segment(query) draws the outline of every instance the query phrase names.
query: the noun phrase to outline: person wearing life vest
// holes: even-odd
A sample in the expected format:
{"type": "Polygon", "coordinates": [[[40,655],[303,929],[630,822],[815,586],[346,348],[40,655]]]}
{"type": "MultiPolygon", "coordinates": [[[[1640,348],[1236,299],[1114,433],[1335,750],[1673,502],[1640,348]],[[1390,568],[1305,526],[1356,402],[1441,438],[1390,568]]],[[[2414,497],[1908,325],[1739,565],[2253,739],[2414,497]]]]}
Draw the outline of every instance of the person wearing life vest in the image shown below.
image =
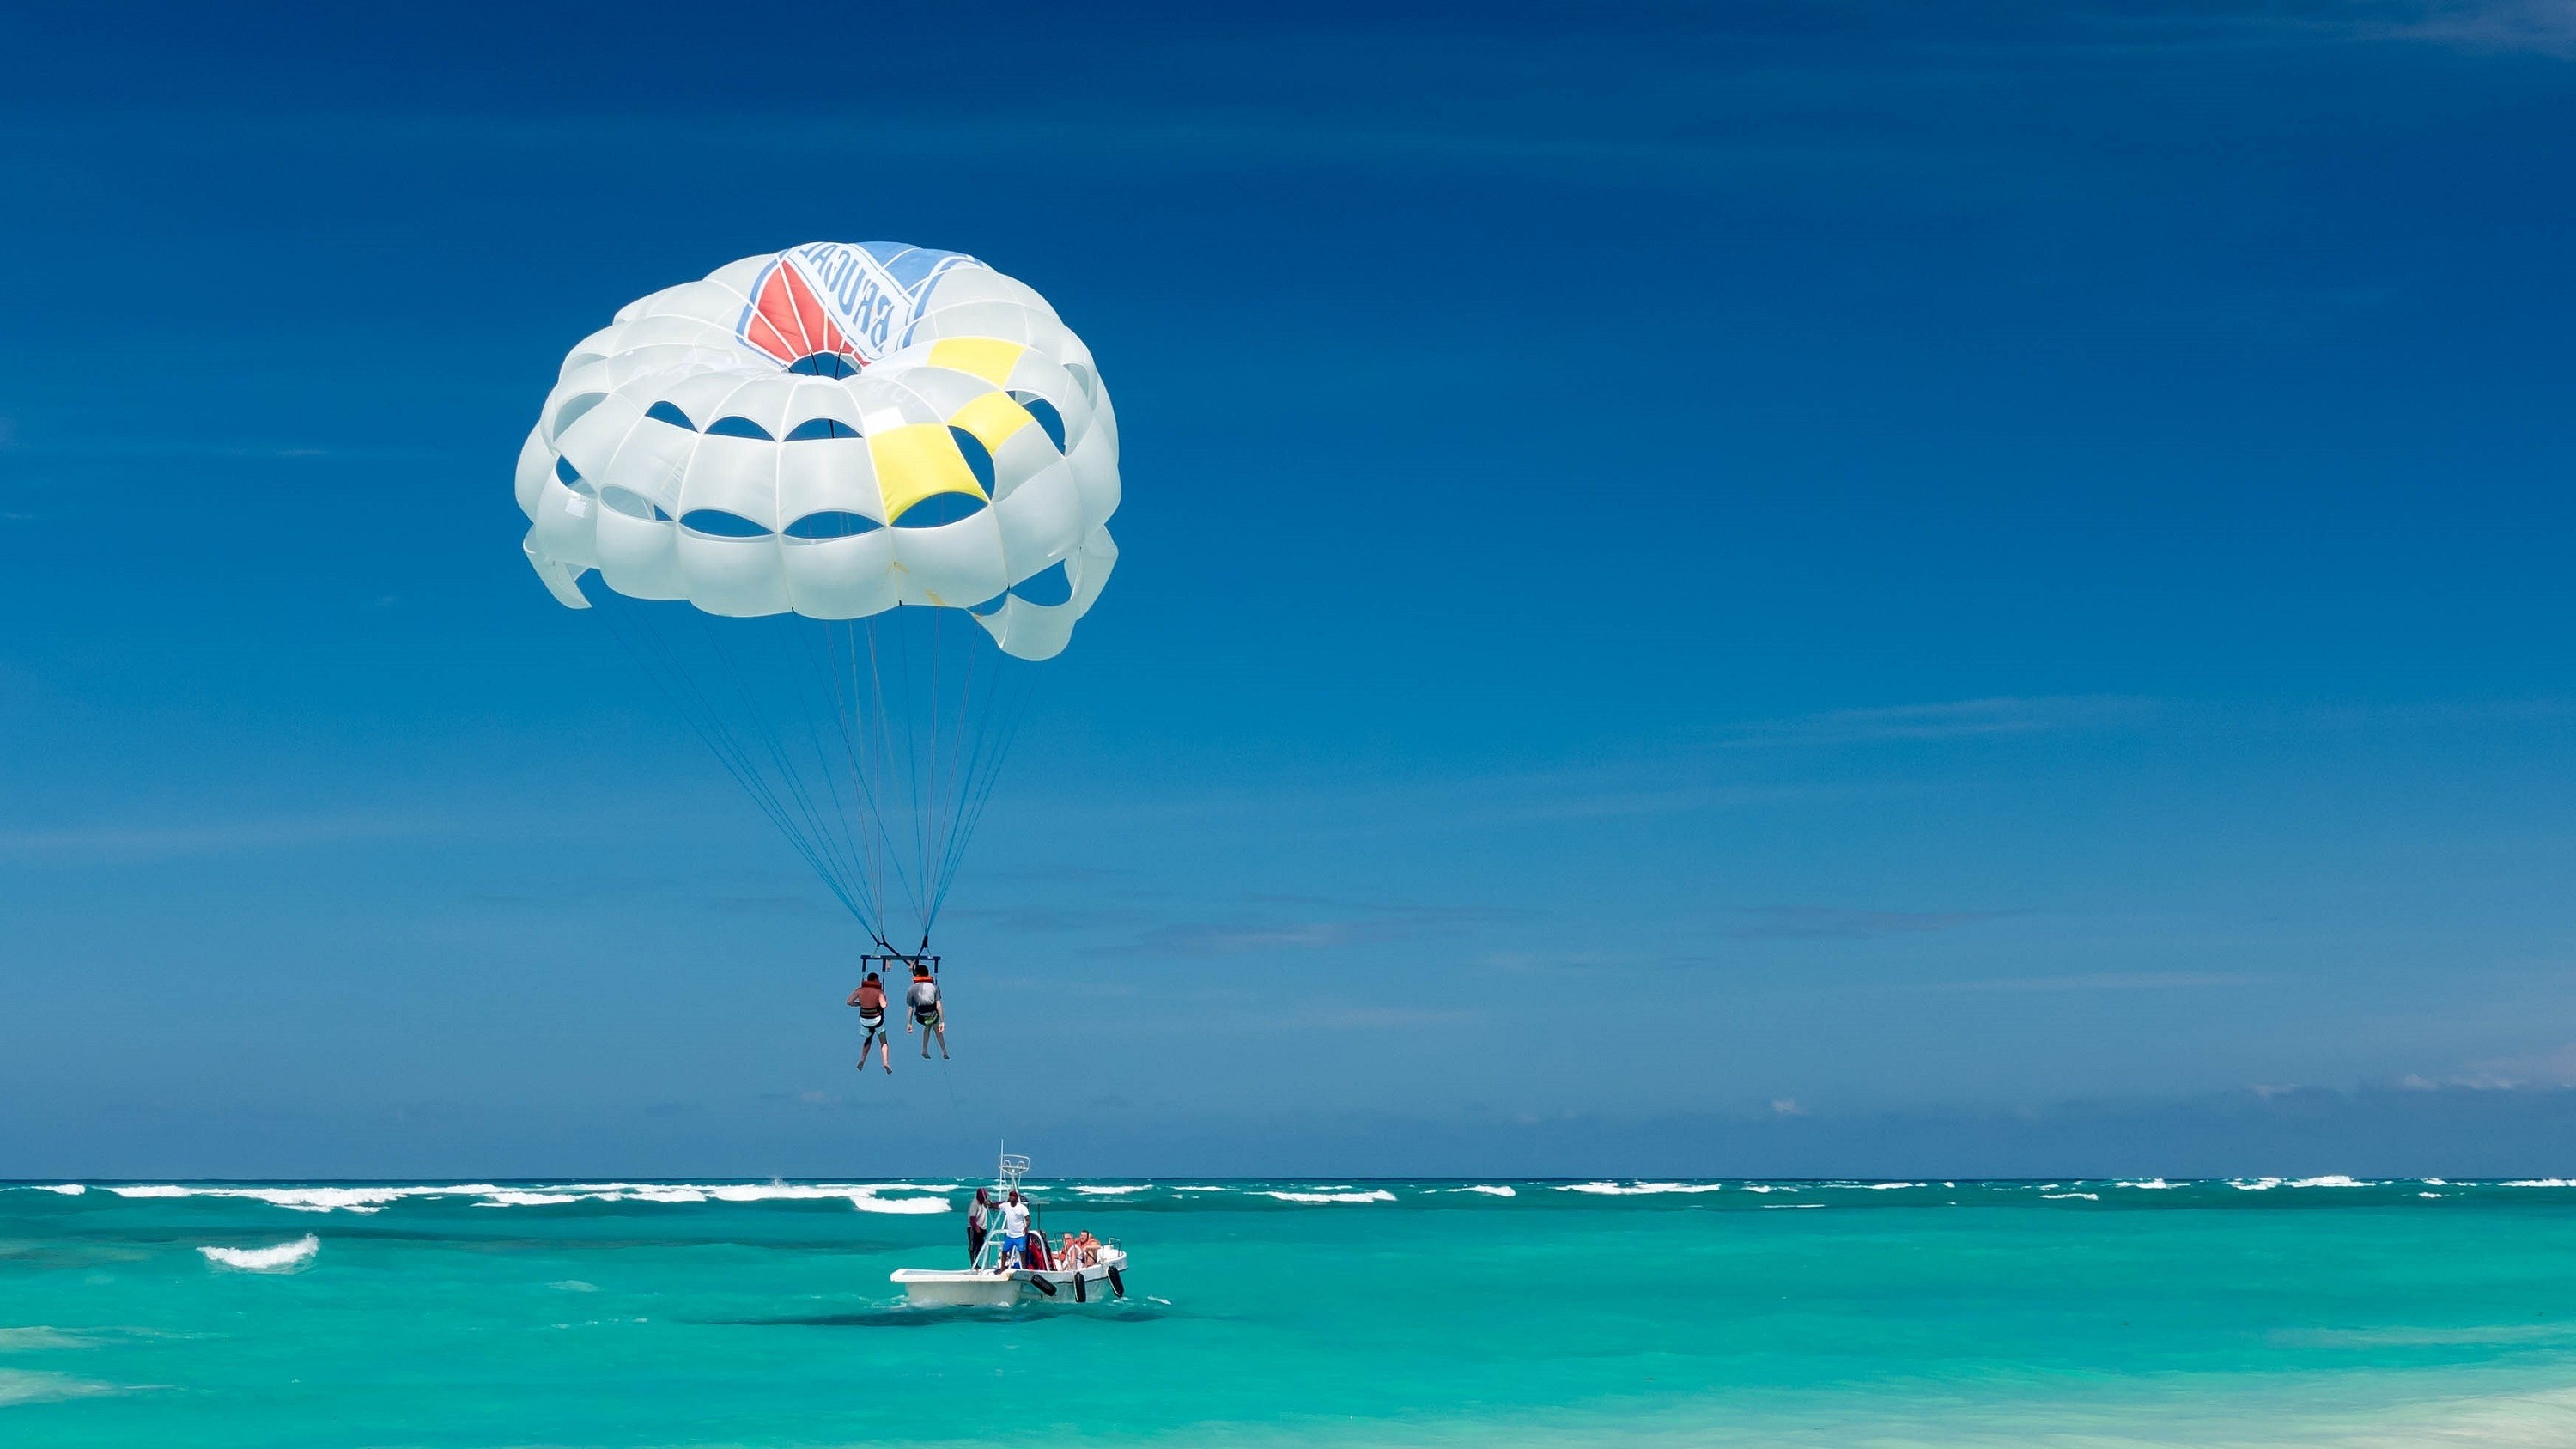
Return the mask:
{"type": "Polygon", "coordinates": [[[855,1066],[863,1072],[871,1047],[878,1051],[885,1071],[890,1074],[890,1030],[886,1021],[886,995],[878,972],[870,971],[846,1003],[858,1009],[865,1033],[861,1055],[855,1066]]]}
{"type": "Polygon", "coordinates": [[[948,1060],[939,988],[926,964],[915,963],[907,998],[911,1019],[907,1025],[907,1035],[917,1026],[923,1030],[922,1057],[928,1059],[932,1036],[936,1034],[942,1060],[948,1060]]]}

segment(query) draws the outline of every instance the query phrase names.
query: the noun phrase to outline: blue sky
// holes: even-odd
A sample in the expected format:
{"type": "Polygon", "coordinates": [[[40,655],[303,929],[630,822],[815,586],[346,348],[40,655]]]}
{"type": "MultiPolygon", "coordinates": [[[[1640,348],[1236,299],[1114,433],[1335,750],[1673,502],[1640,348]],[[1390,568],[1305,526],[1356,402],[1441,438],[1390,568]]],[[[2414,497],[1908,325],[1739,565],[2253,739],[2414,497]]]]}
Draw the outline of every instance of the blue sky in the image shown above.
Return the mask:
{"type": "Polygon", "coordinates": [[[2567,556],[2576,21],[2556,5],[1801,6],[1301,8],[1216,22],[1178,8],[781,16],[708,31],[703,6],[416,15],[17,6],[0,23],[0,272],[11,277],[0,388],[0,1175],[955,1172],[1005,1134],[1067,1170],[1201,1172],[2535,1171],[2561,1166],[2576,1111],[2576,626],[2567,556]],[[509,467],[565,349],[633,296],[796,241],[884,237],[969,251],[1040,287],[1092,346],[1121,407],[1126,483],[1118,577],[1054,672],[950,905],[957,1065],[858,1082],[845,994],[859,937],[590,618],[554,606],[520,560],[509,467]]]}

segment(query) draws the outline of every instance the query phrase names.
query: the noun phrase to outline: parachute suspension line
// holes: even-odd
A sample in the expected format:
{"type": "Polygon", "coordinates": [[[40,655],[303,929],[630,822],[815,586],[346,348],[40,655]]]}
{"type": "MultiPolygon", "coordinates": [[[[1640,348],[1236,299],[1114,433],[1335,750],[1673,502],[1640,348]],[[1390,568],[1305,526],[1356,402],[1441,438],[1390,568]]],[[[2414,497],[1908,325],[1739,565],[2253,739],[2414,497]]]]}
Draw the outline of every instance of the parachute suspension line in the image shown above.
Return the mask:
{"type": "MultiPolygon", "coordinates": [[[[845,620],[825,625],[825,641],[832,650],[829,673],[843,735],[844,757],[854,782],[862,794],[870,819],[879,823],[879,829],[862,831],[866,868],[875,899],[884,900],[886,851],[882,847],[883,808],[867,766],[868,747],[858,672],[857,625],[845,620]]],[[[894,949],[879,930],[873,933],[880,948],[891,953],[894,949]]]]}
{"type": "Polygon", "coordinates": [[[976,627],[908,607],[857,621],[827,621],[795,616],[737,619],[707,615],[684,603],[619,598],[601,609],[615,633],[711,754],[881,950],[893,955],[924,954],[1025,717],[1036,676],[976,627]],[[893,944],[899,933],[916,942],[909,954],[893,944]],[[897,906],[907,908],[913,920],[897,928],[897,906]]]}
{"type": "MultiPolygon", "coordinates": [[[[869,819],[877,824],[878,829],[857,828],[851,843],[852,868],[867,884],[871,900],[885,901],[883,855],[879,847],[886,804],[863,761],[867,751],[865,721],[857,685],[856,648],[848,621],[822,621],[823,654],[816,671],[825,682],[832,720],[839,735],[841,759],[869,819]],[[848,676],[844,683],[845,660],[848,676]]],[[[882,921],[870,925],[871,934],[879,948],[891,953],[897,949],[885,938],[882,921]]],[[[843,794],[836,789],[830,792],[848,827],[843,794]]],[[[803,636],[809,660],[815,656],[811,635],[803,636]]],[[[832,754],[817,744],[828,768],[832,754]]]]}
{"type": "Polygon", "coordinates": [[[768,756],[775,780],[740,734],[726,725],[724,712],[705,696],[686,669],[677,669],[678,677],[689,684],[717,735],[725,740],[738,772],[779,829],[873,937],[880,934],[881,902],[866,893],[865,885],[840,868],[845,857],[832,840],[795,767],[743,671],[702,620],[695,626],[708,634],[708,642],[734,686],[749,733],[768,756]]]}
{"type": "MultiPolygon", "coordinates": [[[[971,637],[957,671],[962,675],[954,712],[953,735],[945,752],[941,750],[942,732],[935,714],[932,722],[933,788],[937,799],[950,800],[952,790],[959,803],[956,810],[947,815],[947,837],[941,838],[934,832],[925,832],[924,849],[926,864],[935,859],[937,873],[930,877],[930,901],[925,904],[922,923],[922,949],[926,950],[939,899],[943,894],[949,874],[950,846],[963,813],[964,793],[958,775],[961,763],[966,722],[974,716],[974,641],[971,637]],[[944,759],[950,779],[943,782],[937,774],[944,759]]],[[[947,622],[945,609],[933,617],[933,699],[943,699],[935,674],[941,663],[940,632],[947,622]]]]}
{"type": "MultiPolygon", "coordinates": [[[[872,621],[842,624],[843,642],[848,651],[850,688],[835,706],[846,730],[845,755],[873,828],[866,832],[868,861],[881,901],[890,899],[884,886],[889,869],[904,895],[918,908],[918,891],[913,877],[904,870],[900,851],[891,833],[896,827],[893,821],[905,804],[892,775],[891,715],[874,665],[872,621]],[[864,694],[858,686],[857,630],[870,628],[870,685],[864,694]]],[[[837,667],[832,673],[836,683],[841,676],[837,667]]],[[[887,943],[889,952],[900,949],[887,943]]]]}
{"type": "Polygon", "coordinates": [[[629,609],[644,606],[622,602],[600,609],[623,647],[634,657],[694,733],[854,918],[878,940],[876,900],[867,894],[864,880],[842,878],[814,840],[798,829],[795,819],[760,769],[746,744],[725,724],[722,713],[680,665],[670,644],[647,623],[625,617],[629,609]]]}
{"type": "MultiPolygon", "coordinates": [[[[942,628],[946,618],[944,609],[930,615],[930,637],[926,663],[928,682],[927,752],[915,741],[914,758],[918,765],[926,752],[929,793],[918,797],[925,802],[945,800],[940,790],[940,710],[944,700],[940,678],[942,628]]],[[[918,878],[922,883],[925,917],[933,830],[929,809],[915,812],[915,828],[918,878]]]]}
{"type": "MultiPolygon", "coordinates": [[[[871,687],[875,708],[874,718],[878,769],[877,780],[880,793],[891,792],[897,785],[894,757],[894,732],[884,680],[884,666],[879,652],[878,619],[870,618],[863,625],[868,645],[871,687]]],[[[887,816],[880,812],[878,837],[883,845],[886,866],[910,894],[911,887],[904,873],[902,855],[887,823],[887,816]]]]}
{"type": "MultiPolygon", "coordinates": [[[[837,839],[791,756],[786,736],[770,719],[747,673],[719,636],[702,622],[711,648],[734,685],[753,730],[809,832],[816,853],[831,861],[834,868],[826,879],[856,876],[854,853],[849,847],[847,815],[837,791],[829,790],[829,757],[809,725],[809,739],[825,769],[824,793],[843,829],[837,839]]],[[[874,919],[861,919],[873,935],[881,934],[874,919]]]]}
{"type": "MultiPolygon", "coordinates": [[[[942,908],[961,866],[968,845],[993,794],[1003,765],[1026,717],[1035,683],[998,650],[984,680],[988,700],[980,716],[970,707],[960,709],[959,804],[942,851],[936,885],[924,921],[924,940],[942,908]],[[977,719],[969,745],[964,720],[977,719]],[[1014,678],[1028,678],[1024,687],[1013,689],[1014,678]]],[[[970,672],[968,693],[971,701],[973,680],[970,672]]]]}
{"type": "MultiPolygon", "coordinates": [[[[868,628],[873,673],[877,682],[878,718],[890,782],[897,769],[896,713],[886,707],[883,677],[889,664],[896,674],[898,687],[909,691],[917,675],[927,674],[929,688],[923,692],[931,720],[935,722],[939,699],[936,668],[937,618],[934,610],[930,658],[922,661],[901,632],[901,606],[896,607],[882,632],[873,617],[868,628]]],[[[899,857],[895,869],[912,901],[917,916],[927,921],[929,892],[927,835],[932,808],[937,797],[923,790],[924,725],[919,720],[907,720],[902,729],[900,768],[906,793],[912,807],[904,834],[909,836],[911,872],[905,873],[899,857]]],[[[889,833],[889,851],[902,850],[889,833]]]]}

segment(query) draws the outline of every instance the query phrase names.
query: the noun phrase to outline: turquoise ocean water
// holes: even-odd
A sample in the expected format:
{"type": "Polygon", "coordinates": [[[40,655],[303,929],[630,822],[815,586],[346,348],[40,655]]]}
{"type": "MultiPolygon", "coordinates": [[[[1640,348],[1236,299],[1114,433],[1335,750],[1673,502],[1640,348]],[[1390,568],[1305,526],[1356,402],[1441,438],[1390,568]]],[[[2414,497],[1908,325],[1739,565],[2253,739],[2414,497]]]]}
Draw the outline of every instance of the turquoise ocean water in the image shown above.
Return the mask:
{"type": "Polygon", "coordinates": [[[904,1307],[888,1271],[962,1261],[964,1187],[952,1183],[0,1186],[0,1443],[14,1446],[1119,1444],[2576,1445],[2576,1185],[2315,1179],[2121,1183],[1056,1182],[1041,1188],[1049,1228],[1086,1225],[1134,1254],[1126,1301],[1088,1309],[925,1311],[904,1307]]]}

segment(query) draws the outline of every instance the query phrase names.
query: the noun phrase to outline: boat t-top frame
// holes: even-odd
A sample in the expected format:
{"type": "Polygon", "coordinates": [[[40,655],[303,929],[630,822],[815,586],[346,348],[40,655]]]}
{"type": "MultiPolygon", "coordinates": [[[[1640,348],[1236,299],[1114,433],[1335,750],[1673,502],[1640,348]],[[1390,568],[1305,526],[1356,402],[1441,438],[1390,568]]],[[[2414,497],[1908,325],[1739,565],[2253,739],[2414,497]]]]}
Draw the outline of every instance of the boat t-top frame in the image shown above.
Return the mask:
{"type": "MultiPolygon", "coordinates": [[[[993,1201],[997,1220],[999,1208],[1010,1193],[1017,1190],[1031,1165],[1029,1156],[1004,1152],[999,1155],[993,1201]]],[[[996,1272],[1003,1269],[1003,1236],[996,1226],[985,1239],[970,1268],[974,1271],[996,1272]]],[[[1039,1231],[1039,1217],[1036,1202],[1023,1199],[1030,1210],[1030,1227],[1033,1234],[1039,1231]]]]}

